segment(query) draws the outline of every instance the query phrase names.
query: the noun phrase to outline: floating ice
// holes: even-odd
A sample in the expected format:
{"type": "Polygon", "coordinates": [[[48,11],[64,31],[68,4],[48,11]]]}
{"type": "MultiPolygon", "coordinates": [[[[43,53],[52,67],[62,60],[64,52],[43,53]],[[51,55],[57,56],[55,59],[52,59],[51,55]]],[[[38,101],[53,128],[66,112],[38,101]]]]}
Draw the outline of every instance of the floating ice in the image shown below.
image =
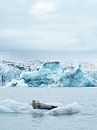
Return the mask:
{"type": "Polygon", "coordinates": [[[38,87],[42,85],[48,85],[54,83],[53,79],[49,77],[48,76],[48,75],[43,74],[45,73],[37,72],[24,72],[20,75],[20,79],[24,79],[25,83],[29,85],[31,87],[38,87]]]}
{"type": "Polygon", "coordinates": [[[65,87],[69,87],[67,86],[72,87],[93,87],[94,86],[93,82],[88,79],[88,77],[86,77],[84,73],[82,71],[80,67],[76,68],[77,69],[74,68],[71,72],[69,69],[67,73],[67,71],[65,72],[64,73],[60,78],[59,83],[60,81],[61,86],[65,87]]]}
{"type": "Polygon", "coordinates": [[[34,65],[34,62],[29,63],[31,64],[26,63],[20,64],[9,62],[0,62],[0,83],[2,86],[6,85],[10,87],[29,87],[41,87],[45,86],[45,87],[49,86],[70,87],[92,87],[97,86],[97,72],[95,71],[94,73],[88,74],[85,69],[88,69],[86,68],[83,69],[78,63],[77,68],[76,65],[69,64],[69,65],[66,64],[64,65],[59,62],[47,62],[43,64],[42,62],[41,65],[37,65],[40,64],[40,62],[34,65]]]}
{"type": "Polygon", "coordinates": [[[14,63],[10,63],[10,65],[4,62],[5,63],[0,63],[0,84],[4,85],[8,82],[9,82],[13,79],[18,79],[22,71],[21,69],[20,71],[20,69],[16,67],[14,63]]]}
{"type": "Polygon", "coordinates": [[[21,103],[15,100],[10,99],[0,98],[0,113],[31,113],[32,110],[31,107],[26,104],[21,103]]]}
{"type": "Polygon", "coordinates": [[[75,103],[69,104],[65,106],[58,107],[47,112],[47,114],[55,116],[67,115],[79,113],[81,109],[81,107],[76,101],[75,103]]]}
{"type": "Polygon", "coordinates": [[[29,87],[24,81],[23,79],[20,80],[12,79],[12,81],[7,83],[6,86],[9,87],[29,87]]]}
{"type": "Polygon", "coordinates": [[[48,111],[46,110],[33,109],[30,105],[25,104],[12,99],[10,99],[0,98],[0,113],[15,113],[24,114],[22,113],[27,114],[32,114],[34,116],[39,116],[52,115],[56,116],[63,115],[74,114],[80,112],[80,105],[77,103],[67,104],[69,105],[63,106],[59,105],[59,107],[48,111]]]}
{"type": "Polygon", "coordinates": [[[49,62],[45,63],[40,69],[40,72],[43,73],[47,74],[48,75],[57,74],[57,75],[62,73],[63,71],[63,66],[59,63],[61,62],[49,62]]]}

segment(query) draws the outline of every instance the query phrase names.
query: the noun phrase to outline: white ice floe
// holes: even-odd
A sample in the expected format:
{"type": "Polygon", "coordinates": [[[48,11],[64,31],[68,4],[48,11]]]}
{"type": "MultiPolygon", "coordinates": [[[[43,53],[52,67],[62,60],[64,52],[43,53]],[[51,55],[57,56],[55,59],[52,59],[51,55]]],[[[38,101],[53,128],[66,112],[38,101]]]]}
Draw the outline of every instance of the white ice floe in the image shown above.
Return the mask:
{"type": "Polygon", "coordinates": [[[0,113],[31,113],[32,110],[31,107],[26,104],[19,102],[15,100],[11,99],[0,98],[0,113]]]}
{"type": "Polygon", "coordinates": [[[55,116],[67,115],[79,113],[81,110],[81,106],[76,102],[69,104],[65,106],[61,106],[51,110],[46,113],[47,114],[55,116]]]}
{"type": "Polygon", "coordinates": [[[40,116],[44,115],[42,116],[48,115],[59,116],[64,115],[75,114],[79,112],[80,112],[80,105],[77,103],[75,103],[69,104],[65,106],[59,105],[59,107],[48,111],[46,110],[33,109],[30,105],[25,104],[12,99],[10,99],[0,98],[0,113],[12,113],[16,114],[14,113],[25,114],[32,114],[34,116],[40,116]]]}

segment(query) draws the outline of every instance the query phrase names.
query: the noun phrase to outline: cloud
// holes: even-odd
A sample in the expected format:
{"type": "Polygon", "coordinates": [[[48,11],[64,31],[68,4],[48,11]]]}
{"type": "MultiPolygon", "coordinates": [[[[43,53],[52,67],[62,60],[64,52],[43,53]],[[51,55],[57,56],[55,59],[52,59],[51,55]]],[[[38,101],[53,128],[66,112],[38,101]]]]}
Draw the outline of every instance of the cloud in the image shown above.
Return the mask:
{"type": "Polygon", "coordinates": [[[38,16],[45,15],[49,13],[54,12],[58,10],[58,6],[57,2],[44,0],[43,0],[36,2],[33,6],[31,10],[33,11],[31,11],[32,13],[33,14],[38,16]]]}
{"type": "Polygon", "coordinates": [[[55,30],[57,31],[51,30],[53,31],[43,30],[32,30],[22,29],[24,30],[18,29],[3,29],[1,30],[0,31],[0,40],[1,40],[3,44],[2,47],[5,43],[5,45],[9,46],[9,48],[22,49],[35,49],[46,50],[50,50],[57,51],[55,50],[64,51],[86,51],[93,50],[97,49],[96,42],[97,44],[96,32],[87,32],[69,31],[63,31],[55,30]]]}
{"type": "Polygon", "coordinates": [[[97,0],[66,0],[16,0],[18,1],[9,0],[7,4],[7,0],[4,0],[0,2],[0,48],[6,48],[21,49],[28,49],[52,50],[77,51],[84,50],[82,51],[93,50],[97,50],[97,7],[96,9],[97,4],[97,0]],[[4,47],[2,46],[5,45],[4,47]]]}

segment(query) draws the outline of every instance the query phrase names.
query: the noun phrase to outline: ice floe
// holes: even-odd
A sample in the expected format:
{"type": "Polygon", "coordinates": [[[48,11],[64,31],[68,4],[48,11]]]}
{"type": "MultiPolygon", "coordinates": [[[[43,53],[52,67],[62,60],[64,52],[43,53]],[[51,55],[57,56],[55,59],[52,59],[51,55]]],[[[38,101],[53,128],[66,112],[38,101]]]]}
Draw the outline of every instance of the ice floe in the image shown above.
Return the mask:
{"type": "Polygon", "coordinates": [[[0,113],[12,113],[17,114],[17,113],[21,114],[25,113],[23,114],[31,114],[35,116],[39,116],[41,115],[45,116],[46,115],[59,116],[73,114],[79,113],[81,110],[81,106],[76,102],[66,105],[59,105],[59,107],[51,110],[46,111],[44,110],[34,109],[29,105],[25,104],[27,103],[22,103],[12,99],[6,98],[0,98],[0,113]]]}

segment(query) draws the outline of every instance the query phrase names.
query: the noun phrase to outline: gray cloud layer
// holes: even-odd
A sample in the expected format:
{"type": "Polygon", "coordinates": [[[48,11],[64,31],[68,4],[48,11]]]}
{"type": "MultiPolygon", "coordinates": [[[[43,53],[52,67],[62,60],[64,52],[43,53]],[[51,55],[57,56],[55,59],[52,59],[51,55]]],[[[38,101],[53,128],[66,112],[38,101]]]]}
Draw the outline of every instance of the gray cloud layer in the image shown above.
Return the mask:
{"type": "Polygon", "coordinates": [[[26,50],[32,49],[49,50],[76,51],[90,51],[97,50],[97,1],[95,0],[60,0],[60,2],[57,0],[35,0],[37,1],[31,0],[19,0],[15,1],[11,0],[2,0],[4,1],[0,1],[0,46],[1,50],[7,49],[16,50],[16,49],[23,50],[28,49],[26,50]],[[48,10],[47,11],[44,7],[45,4],[39,5],[39,1],[41,3],[51,2],[51,11],[50,8],[50,4],[49,7],[47,6],[48,10]],[[42,10],[42,12],[37,14],[38,13],[34,14],[35,10],[34,9],[42,10]],[[34,8],[36,4],[37,6],[38,4],[38,7],[34,8]]]}

